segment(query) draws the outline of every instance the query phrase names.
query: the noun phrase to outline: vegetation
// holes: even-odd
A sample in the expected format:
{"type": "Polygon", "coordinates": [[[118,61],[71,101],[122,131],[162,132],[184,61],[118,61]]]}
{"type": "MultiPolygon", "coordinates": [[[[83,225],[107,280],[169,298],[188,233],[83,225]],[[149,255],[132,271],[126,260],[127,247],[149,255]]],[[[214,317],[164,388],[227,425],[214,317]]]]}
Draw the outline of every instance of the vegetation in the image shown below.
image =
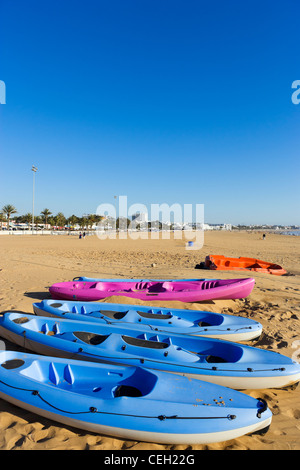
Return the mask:
{"type": "MultiPolygon", "coordinates": [[[[35,216],[35,224],[36,228],[39,226],[50,225],[49,229],[50,228],[62,228],[71,229],[78,225],[82,229],[87,229],[91,228],[94,224],[99,223],[105,217],[93,214],[92,214],[81,217],[79,217],[73,214],[67,219],[62,212],[58,212],[55,216],[47,207],[40,213],[40,216],[35,216]]],[[[3,222],[7,222],[9,227],[9,222],[12,214],[16,214],[17,212],[16,208],[12,205],[5,205],[0,213],[0,230],[2,230],[3,222]]],[[[14,219],[17,224],[20,223],[31,225],[32,221],[32,213],[28,213],[15,217],[14,219]]]]}
{"type": "Polygon", "coordinates": [[[2,209],[2,211],[5,215],[6,214],[7,222],[7,226],[9,229],[10,216],[13,214],[17,213],[17,212],[16,208],[12,205],[8,204],[9,205],[5,205],[2,209]]]}
{"type": "MultiPolygon", "coordinates": [[[[117,218],[117,220],[94,214],[85,215],[81,217],[77,216],[74,214],[67,218],[62,212],[58,212],[55,216],[47,207],[40,214],[40,216],[35,216],[35,228],[49,226],[46,228],[55,229],[62,229],[71,230],[78,226],[82,230],[87,230],[92,229],[93,225],[98,224],[103,221],[102,227],[105,229],[116,224],[117,230],[126,230],[132,222],[131,220],[123,217],[117,218]]],[[[232,230],[259,230],[264,229],[275,230],[292,229],[299,230],[299,226],[284,226],[280,225],[276,226],[272,225],[248,225],[241,224],[232,226],[232,230]]],[[[133,228],[140,231],[143,227],[149,230],[173,230],[175,226],[156,221],[151,222],[133,224],[133,228]]],[[[0,230],[3,230],[3,223],[7,221],[7,227],[9,227],[11,216],[17,213],[17,209],[12,204],[7,204],[0,211],[0,230]]],[[[16,223],[22,223],[31,226],[32,220],[32,213],[28,213],[13,218],[16,223]]],[[[223,225],[221,223],[217,228],[221,230],[223,225]]],[[[212,224],[213,226],[217,224],[212,224]]],[[[192,228],[197,228],[196,226],[192,228]]]]}
{"type": "Polygon", "coordinates": [[[0,228],[2,231],[3,222],[7,221],[6,220],[6,219],[3,212],[0,212],[0,220],[1,228],[0,228]]]}
{"type": "Polygon", "coordinates": [[[48,223],[48,219],[50,215],[51,217],[52,213],[48,208],[45,208],[41,213],[41,214],[43,217],[44,223],[46,224],[48,223]]]}

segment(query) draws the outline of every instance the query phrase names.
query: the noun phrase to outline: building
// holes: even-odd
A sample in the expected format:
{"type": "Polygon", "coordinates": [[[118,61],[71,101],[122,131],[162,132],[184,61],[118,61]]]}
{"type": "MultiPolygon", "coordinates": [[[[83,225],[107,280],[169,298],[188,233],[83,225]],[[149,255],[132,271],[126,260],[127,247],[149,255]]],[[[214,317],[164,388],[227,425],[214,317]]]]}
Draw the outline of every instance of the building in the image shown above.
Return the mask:
{"type": "Polygon", "coordinates": [[[148,221],[148,213],[138,212],[137,212],[131,216],[133,222],[134,220],[137,223],[147,223],[148,221]]]}

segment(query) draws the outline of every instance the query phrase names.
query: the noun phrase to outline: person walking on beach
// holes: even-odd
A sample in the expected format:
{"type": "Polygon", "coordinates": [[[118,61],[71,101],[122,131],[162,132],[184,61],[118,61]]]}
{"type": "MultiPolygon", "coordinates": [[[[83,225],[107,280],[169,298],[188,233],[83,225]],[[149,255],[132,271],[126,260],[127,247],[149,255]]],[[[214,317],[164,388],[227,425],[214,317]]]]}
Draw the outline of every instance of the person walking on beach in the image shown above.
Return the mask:
{"type": "Polygon", "coordinates": [[[81,231],[79,234],[79,239],[83,238],[82,237],[81,231]]]}

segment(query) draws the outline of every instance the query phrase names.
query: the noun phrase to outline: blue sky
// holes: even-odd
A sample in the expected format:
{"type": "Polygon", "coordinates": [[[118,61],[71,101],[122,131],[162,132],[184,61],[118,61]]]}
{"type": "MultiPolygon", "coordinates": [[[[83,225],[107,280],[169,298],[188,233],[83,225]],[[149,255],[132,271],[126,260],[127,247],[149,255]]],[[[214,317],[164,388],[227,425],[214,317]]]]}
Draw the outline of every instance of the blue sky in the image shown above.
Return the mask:
{"type": "Polygon", "coordinates": [[[239,0],[104,0],[0,0],[0,79],[6,83],[6,104],[0,106],[0,157],[1,165],[0,206],[13,203],[20,214],[32,211],[32,164],[37,166],[35,198],[35,213],[48,208],[55,214],[61,210],[65,215],[95,213],[99,203],[114,203],[114,195],[127,195],[129,203],[205,204],[205,222],[289,224],[300,224],[299,191],[300,106],[292,103],[292,82],[300,79],[299,46],[300,42],[299,1],[239,0]]]}

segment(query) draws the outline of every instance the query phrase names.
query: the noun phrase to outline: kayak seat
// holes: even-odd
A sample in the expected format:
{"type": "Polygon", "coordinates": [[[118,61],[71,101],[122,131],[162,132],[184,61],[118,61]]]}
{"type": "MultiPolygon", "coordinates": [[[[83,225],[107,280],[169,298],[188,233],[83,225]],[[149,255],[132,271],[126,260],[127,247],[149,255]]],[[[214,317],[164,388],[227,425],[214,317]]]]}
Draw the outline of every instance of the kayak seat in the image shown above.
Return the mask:
{"type": "Polygon", "coordinates": [[[212,355],[208,355],[206,358],[206,361],[209,363],[224,363],[228,362],[227,360],[221,357],[212,355]]]}
{"type": "Polygon", "coordinates": [[[138,397],[145,396],[153,392],[157,383],[157,376],[151,372],[145,369],[138,367],[130,377],[125,378],[125,380],[118,381],[115,385],[111,390],[111,395],[114,397],[138,397]]]}
{"type": "Polygon", "coordinates": [[[134,346],[147,348],[156,349],[164,349],[169,347],[169,344],[164,342],[154,341],[143,339],[122,335],[122,339],[128,344],[134,346]]]}
{"type": "Polygon", "coordinates": [[[199,323],[198,321],[198,326],[201,327],[205,327],[212,326],[211,323],[206,322],[204,321],[200,321],[199,323]]]}
{"type": "Polygon", "coordinates": [[[123,318],[127,313],[129,311],[121,312],[106,310],[100,310],[100,312],[101,314],[110,318],[116,319],[119,320],[123,318]]]}
{"type": "Polygon", "coordinates": [[[17,324],[23,324],[29,322],[29,321],[28,317],[24,317],[26,316],[23,317],[19,317],[14,319],[13,322],[17,324]]]}
{"type": "Polygon", "coordinates": [[[141,391],[135,387],[134,386],[126,385],[119,385],[113,390],[113,394],[115,398],[124,396],[129,397],[139,397],[143,395],[141,391]]]}
{"type": "Polygon", "coordinates": [[[94,345],[98,345],[102,343],[107,339],[109,335],[100,335],[92,333],[86,332],[73,332],[74,336],[84,342],[88,344],[94,345]]]}
{"type": "Polygon", "coordinates": [[[6,369],[8,370],[15,369],[21,367],[24,363],[25,365],[25,361],[24,361],[20,359],[11,359],[13,360],[8,360],[2,363],[1,366],[6,369]]]}
{"type": "Polygon", "coordinates": [[[140,316],[145,318],[152,319],[166,320],[172,318],[172,315],[170,314],[157,314],[148,312],[144,312],[138,311],[137,312],[140,316]]]}
{"type": "Polygon", "coordinates": [[[148,288],[148,292],[149,292],[153,293],[152,292],[156,293],[165,292],[171,289],[166,289],[166,287],[165,287],[161,284],[155,284],[157,285],[153,285],[148,288]]]}

